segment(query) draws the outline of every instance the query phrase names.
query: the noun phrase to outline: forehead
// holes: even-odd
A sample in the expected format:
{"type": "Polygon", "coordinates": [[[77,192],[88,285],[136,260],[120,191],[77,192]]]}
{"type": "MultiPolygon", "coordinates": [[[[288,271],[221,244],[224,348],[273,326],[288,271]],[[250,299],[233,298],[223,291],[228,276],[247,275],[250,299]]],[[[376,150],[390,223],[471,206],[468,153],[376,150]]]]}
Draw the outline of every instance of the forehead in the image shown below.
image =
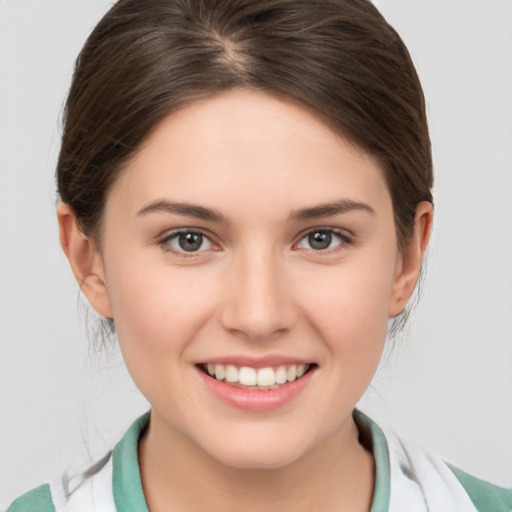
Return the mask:
{"type": "Polygon", "coordinates": [[[123,195],[123,203],[138,208],[159,197],[184,202],[191,201],[228,210],[231,206],[240,207],[247,213],[262,213],[271,210],[300,208],[306,204],[345,199],[371,201],[384,207],[390,206],[390,199],[382,168],[374,158],[336,133],[322,118],[303,105],[261,92],[234,90],[217,96],[193,102],[164,119],[143,143],[114,186],[111,197],[123,195]]]}

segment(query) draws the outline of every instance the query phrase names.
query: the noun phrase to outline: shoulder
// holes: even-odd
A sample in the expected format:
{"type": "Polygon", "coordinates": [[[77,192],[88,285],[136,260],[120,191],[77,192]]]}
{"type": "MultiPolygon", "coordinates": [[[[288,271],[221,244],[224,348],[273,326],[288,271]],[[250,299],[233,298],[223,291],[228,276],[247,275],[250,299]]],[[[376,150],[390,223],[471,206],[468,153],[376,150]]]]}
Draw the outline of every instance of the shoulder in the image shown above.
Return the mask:
{"type": "Polygon", "coordinates": [[[24,494],[12,503],[6,512],[90,512],[94,511],[107,512],[115,512],[115,508],[112,493],[112,474],[111,451],[104,458],[94,464],[86,463],[85,458],[74,463],[59,477],[24,494]]]}
{"type": "Polygon", "coordinates": [[[479,512],[512,512],[512,489],[506,489],[477,478],[468,474],[456,467],[449,465],[450,468],[470,497],[479,512]]]}
{"type": "Polygon", "coordinates": [[[373,452],[376,465],[376,492],[380,489],[381,501],[387,505],[382,510],[393,512],[428,510],[434,512],[456,511],[461,512],[512,512],[512,490],[500,487],[472,476],[446,463],[441,457],[428,451],[391,430],[383,430],[373,421],[356,410],[355,419],[361,434],[366,434],[370,439],[369,447],[373,452]]]}
{"type": "Polygon", "coordinates": [[[44,484],[26,493],[14,501],[8,509],[7,512],[55,512],[55,510],[52,499],[49,484],[44,484]]]}
{"type": "MultiPolygon", "coordinates": [[[[472,476],[459,469],[448,464],[437,455],[427,451],[416,445],[400,438],[389,436],[388,438],[392,470],[395,474],[397,482],[414,482],[417,486],[426,502],[431,505],[430,510],[437,510],[436,505],[443,504],[440,510],[449,510],[481,512],[512,512],[512,490],[508,490],[472,476]],[[450,507],[444,508],[448,503],[450,507]]],[[[396,510],[402,510],[399,506],[396,510]]]]}
{"type": "Polygon", "coordinates": [[[115,447],[97,462],[91,462],[88,456],[75,460],[60,477],[21,496],[12,503],[6,512],[93,512],[114,512],[118,510],[136,510],[140,512],[147,511],[140,478],[137,453],[138,441],[149,421],[149,413],[135,421],[115,447]]]}

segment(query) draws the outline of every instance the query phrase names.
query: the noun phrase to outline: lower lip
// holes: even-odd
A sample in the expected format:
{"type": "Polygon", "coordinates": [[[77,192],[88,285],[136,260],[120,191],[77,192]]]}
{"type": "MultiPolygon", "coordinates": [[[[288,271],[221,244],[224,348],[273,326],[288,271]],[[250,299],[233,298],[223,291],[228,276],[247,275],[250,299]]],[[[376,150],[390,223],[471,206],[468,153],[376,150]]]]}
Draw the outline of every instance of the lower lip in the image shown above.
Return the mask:
{"type": "Polygon", "coordinates": [[[310,382],[315,369],[312,369],[303,376],[295,381],[286,383],[275,389],[265,390],[251,390],[236,387],[208,376],[201,370],[197,368],[198,373],[204,384],[210,392],[223,401],[233,406],[243,410],[256,412],[267,411],[279,408],[290,402],[305,389],[310,382]]]}

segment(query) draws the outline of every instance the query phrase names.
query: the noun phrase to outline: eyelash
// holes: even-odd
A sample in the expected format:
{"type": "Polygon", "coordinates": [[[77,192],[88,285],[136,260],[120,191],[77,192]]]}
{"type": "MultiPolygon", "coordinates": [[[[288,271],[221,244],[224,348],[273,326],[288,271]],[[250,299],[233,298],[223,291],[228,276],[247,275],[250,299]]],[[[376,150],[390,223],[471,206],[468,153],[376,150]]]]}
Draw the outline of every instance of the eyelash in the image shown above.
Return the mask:
{"type": "Polygon", "coordinates": [[[353,238],[349,236],[344,232],[333,228],[315,228],[310,230],[303,234],[299,240],[295,245],[297,248],[301,242],[305,240],[312,235],[316,234],[329,235],[338,238],[339,241],[340,242],[333,247],[329,247],[325,249],[321,249],[305,248],[306,250],[311,251],[315,253],[323,253],[330,254],[344,249],[347,245],[351,245],[354,243],[353,238]]]}
{"type": "MultiPolygon", "coordinates": [[[[194,229],[179,229],[168,234],[159,241],[158,243],[165,252],[169,252],[178,256],[188,258],[196,256],[216,245],[207,234],[200,230],[194,229]],[[200,249],[206,241],[211,246],[206,249],[191,251],[173,248],[170,243],[173,240],[178,240],[181,235],[197,235],[202,237],[200,249]]],[[[346,246],[354,243],[352,238],[345,233],[332,228],[314,228],[301,235],[300,239],[294,244],[294,248],[300,248],[299,244],[310,236],[316,234],[329,235],[338,238],[339,243],[332,247],[328,247],[324,249],[302,248],[315,253],[333,253],[341,250],[346,246]]]]}
{"type": "Polygon", "coordinates": [[[209,236],[200,230],[194,229],[181,229],[176,231],[175,231],[168,234],[158,242],[159,244],[165,252],[169,252],[175,255],[182,257],[188,258],[196,256],[204,252],[204,250],[192,251],[187,251],[183,249],[179,249],[173,248],[169,243],[174,240],[179,240],[179,237],[183,235],[197,235],[202,237],[201,243],[201,247],[206,242],[210,244],[210,246],[215,246],[214,242],[212,242],[209,236]]]}

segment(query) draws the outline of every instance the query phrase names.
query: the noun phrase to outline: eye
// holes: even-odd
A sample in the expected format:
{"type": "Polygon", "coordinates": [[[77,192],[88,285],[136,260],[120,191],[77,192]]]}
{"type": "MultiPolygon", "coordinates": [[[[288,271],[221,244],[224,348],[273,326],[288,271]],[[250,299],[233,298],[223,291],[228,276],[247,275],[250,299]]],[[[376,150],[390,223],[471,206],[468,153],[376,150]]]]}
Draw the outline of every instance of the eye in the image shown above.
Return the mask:
{"type": "Polygon", "coordinates": [[[299,241],[297,247],[303,249],[310,249],[316,251],[324,251],[335,248],[343,244],[348,242],[347,237],[330,229],[318,229],[310,232],[299,241]]]}
{"type": "Polygon", "coordinates": [[[203,251],[212,248],[213,244],[202,232],[184,230],[172,233],[161,242],[164,247],[175,252],[182,253],[191,253],[203,251]]]}

